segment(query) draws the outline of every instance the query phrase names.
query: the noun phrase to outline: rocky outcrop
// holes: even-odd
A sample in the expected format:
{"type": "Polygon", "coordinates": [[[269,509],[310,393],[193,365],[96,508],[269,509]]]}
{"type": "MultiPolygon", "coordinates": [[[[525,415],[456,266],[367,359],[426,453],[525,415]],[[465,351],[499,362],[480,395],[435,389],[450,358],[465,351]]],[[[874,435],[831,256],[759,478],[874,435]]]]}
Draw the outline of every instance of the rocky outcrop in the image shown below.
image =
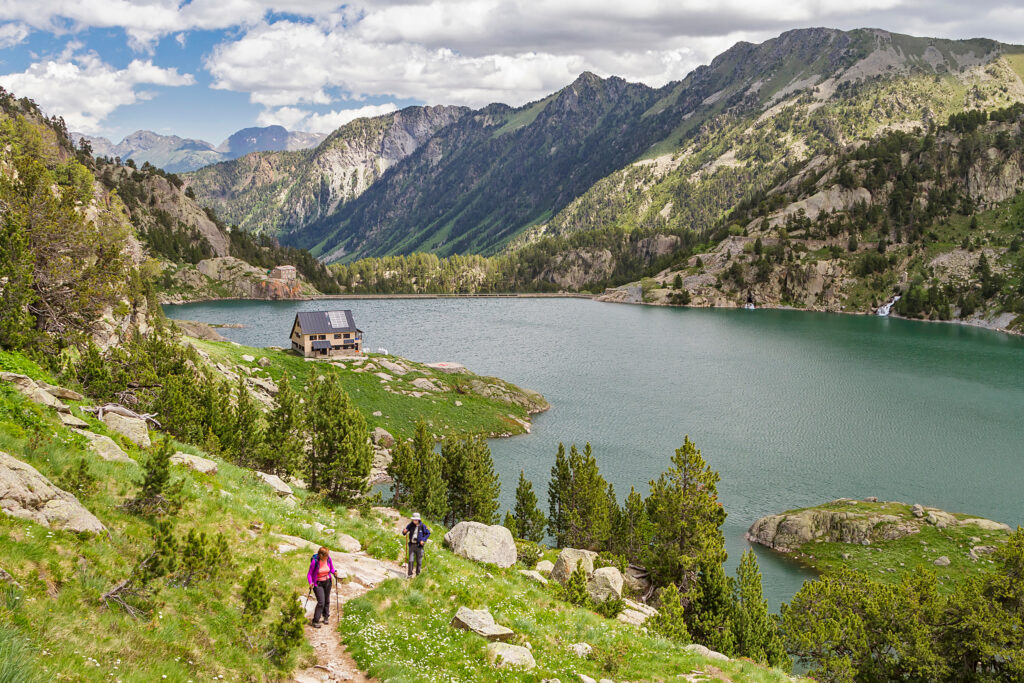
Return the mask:
{"type": "Polygon", "coordinates": [[[616,567],[602,567],[595,570],[588,580],[587,589],[590,598],[597,603],[604,602],[609,599],[618,599],[622,597],[623,577],[616,567]]]}
{"type": "MultiPolygon", "coordinates": [[[[792,552],[813,541],[825,541],[867,545],[878,542],[898,539],[919,532],[926,523],[940,529],[974,522],[969,520],[961,521],[954,515],[935,508],[899,503],[883,503],[859,501],[851,499],[839,499],[823,506],[763,517],[754,522],[746,533],[746,539],[782,552],[792,552]]],[[[995,528],[1009,530],[1008,526],[989,520],[982,520],[995,528]]]]}
{"type": "Polygon", "coordinates": [[[588,577],[594,572],[594,561],[597,557],[597,553],[593,551],[569,548],[562,548],[551,571],[550,579],[564,584],[575,570],[581,564],[588,577]]]}
{"type": "Polygon", "coordinates": [[[143,448],[149,448],[151,444],[146,420],[127,416],[114,412],[104,412],[101,419],[109,429],[124,436],[137,445],[143,448]]]}
{"type": "Polygon", "coordinates": [[[451,621],[452,627],[473,632],[490,641],[509,641],[515,636],[514,632],[510,629],[496,623],[493,617],[487,609],[473,610],[464,606],[460,606],[451,621]]]}
{"type": "Polygon", "coordinates": [[[70,412],[70,408],[65,404],[53,393],[44,387],[51,386],[44,383],[38,383],[25,375],[7,372],[0,372],[0,381],[11,384],[13,388],[30,400],[45,406],[53,408],[58,411],[66,413],[70,412]]]}
{"type": "Polygon", "coordinates": [[[92,451],[102,459],[110,462],[135,463],[135,461],[124,452],[113,440],[106,436],[93,433],[84,429],[75,429],[76,432],[86,438],[92,451]]]}
{"type": "Polygon", "coordinates": [[[536,667],[536,663],[530,650],[524,647],[501,642],[494,642],[487,646],[487,660],[493,667],[501,669],[510,668],[516,668],[526,670],[530,670],[536,667]]]}
{"type": "Polygon", "coordinates": [[[205,458],[182,452],[177,452],[169,458],[171,463],[181,465],[198,472],[205,474],[216,474],[218,471],[218,467],[215,461],[205,458]]]}
{"type": "Polygon", "coordinates": [[[286,483],[278,476],[257,471],[253,473],[272,489],[281,497],[293,496],[293,492],[290,486],[286,483]]]}
{"type": "Polygon", "coordinates": [[[33,467],[5,453],[0,451],[0,509],[7,515],[35,522],[45,527],[72,531],[100,533],[106,530],[103,524],[71,494],[55,486],[33,467]]]}
{"type": "Polygon", "coordinates": [[[517,552],[513,536],[507,528],[497,525],[486,525],[478,522],[464,521],[457,524],[445,535],[444,542],[457,555],[479,562],[492,564],[505,568],[513,566],[517,560],[517,552]]]}

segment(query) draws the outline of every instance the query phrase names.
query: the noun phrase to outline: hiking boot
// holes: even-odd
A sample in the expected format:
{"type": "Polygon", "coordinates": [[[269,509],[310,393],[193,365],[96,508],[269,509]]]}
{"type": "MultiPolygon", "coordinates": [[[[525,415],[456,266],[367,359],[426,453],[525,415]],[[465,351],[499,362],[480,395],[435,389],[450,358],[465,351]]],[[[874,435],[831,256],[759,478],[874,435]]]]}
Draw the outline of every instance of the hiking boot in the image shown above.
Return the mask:
{"type": "Polygon", "coordinates": [[[312,621],[311,624],[312,627],[317,629],[321,628],[321,626],[320,622],[316,621],[312,621]]]}

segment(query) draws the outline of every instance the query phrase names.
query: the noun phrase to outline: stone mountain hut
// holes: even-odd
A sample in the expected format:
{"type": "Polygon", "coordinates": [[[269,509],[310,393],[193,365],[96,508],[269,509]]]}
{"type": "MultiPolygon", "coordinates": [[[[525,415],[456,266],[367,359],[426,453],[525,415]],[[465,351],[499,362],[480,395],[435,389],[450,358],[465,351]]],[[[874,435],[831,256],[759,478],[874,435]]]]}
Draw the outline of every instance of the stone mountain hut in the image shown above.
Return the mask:
{"type": "Polygon", "coordinates": [[[295,266],[289,265],[281,265],[272,269],[269,274],[269,278],[276,279],[287,280],[291,281],[296,279],[297,275],[295,266]]]}
{"type": "Polygon", "coordinates": [[[355,327],[351,310],[298,312],[295,318],[290,337],[292,349],[308,358],[321,358],[356,355],[362,353],[362,331],[355,327]]]}

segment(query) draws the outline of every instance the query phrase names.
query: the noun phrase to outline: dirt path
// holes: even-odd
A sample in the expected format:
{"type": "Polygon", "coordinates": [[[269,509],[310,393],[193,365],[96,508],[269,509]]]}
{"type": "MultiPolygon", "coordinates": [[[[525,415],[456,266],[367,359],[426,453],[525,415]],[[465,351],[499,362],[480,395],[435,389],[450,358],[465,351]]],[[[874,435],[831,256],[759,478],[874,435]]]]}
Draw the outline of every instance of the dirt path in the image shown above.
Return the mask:
{"type": "MultiPolygon", "coordinates": [[[[316,654],[317,663],[311,667],[295,672],[292,679],[296,683],[319,683],[339,681],[350,681],[358,683],[365,683],[377,681],[360,670],[342,643],[338,628],[338,620],[346,602],[367,592],[387,578],[406,577],[405,569],[396,563],[377,560],[361,552],[357,553],[332,552],[331,556],[338,574],[349,578],[347,582],[336,583],[337,597],[331,596],[331,612],[329,624],[316,629],[306,623],[306,635],[316,654]],[[336,606],[340,603],[341,610],[336,606]]],[[[306,607],[306,618],[311,620],[315,607],[315,599],[311,598],[306,607]]]]}

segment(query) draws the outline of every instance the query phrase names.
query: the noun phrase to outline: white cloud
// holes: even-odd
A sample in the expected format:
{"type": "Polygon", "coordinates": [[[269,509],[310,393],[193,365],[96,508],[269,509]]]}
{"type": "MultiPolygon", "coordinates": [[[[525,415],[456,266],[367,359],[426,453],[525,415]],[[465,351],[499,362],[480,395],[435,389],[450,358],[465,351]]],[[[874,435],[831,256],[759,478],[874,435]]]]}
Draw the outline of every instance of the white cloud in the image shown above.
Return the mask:
{"type": "Polygon", "coordinates": [[[370,118],[390,113],[399,110],[395,103],[386,103],[378,105],[366,105],[358,108],[335,110],[324,113],[317,113],[293,107],[283,107],[271,110],[264,110],[258,117],[259,125],[280,125],[291,130],[299,130],[320,133],[328,133],[358,118],[370,118]]]}
{"type": "Polygon", "coordinates": [[[0,75],[0,85],[12,92],[34,99],[44,111],[64,117],[70,129],[87,133],[99,132],[104,119],[117,108],[151,98],[152,94],[136,87],[140,85],[171,86],[191,85],[195,82],[192,75],[179,73],[176,69],[159,67],[150,61],[133,60],[124,69],[117,69],[103,61],[95,53],[71,54],[67,51],[57,58],[33,63],[24,72],[0,75]]]}
{"type": "Polygon", "coordinates": [[[8,23],[0,25],[0,49],[4,49],[9,48],[24,42],[31,32],[30,27],[23,23],[14,22],[16,23],[8,23]]]}

